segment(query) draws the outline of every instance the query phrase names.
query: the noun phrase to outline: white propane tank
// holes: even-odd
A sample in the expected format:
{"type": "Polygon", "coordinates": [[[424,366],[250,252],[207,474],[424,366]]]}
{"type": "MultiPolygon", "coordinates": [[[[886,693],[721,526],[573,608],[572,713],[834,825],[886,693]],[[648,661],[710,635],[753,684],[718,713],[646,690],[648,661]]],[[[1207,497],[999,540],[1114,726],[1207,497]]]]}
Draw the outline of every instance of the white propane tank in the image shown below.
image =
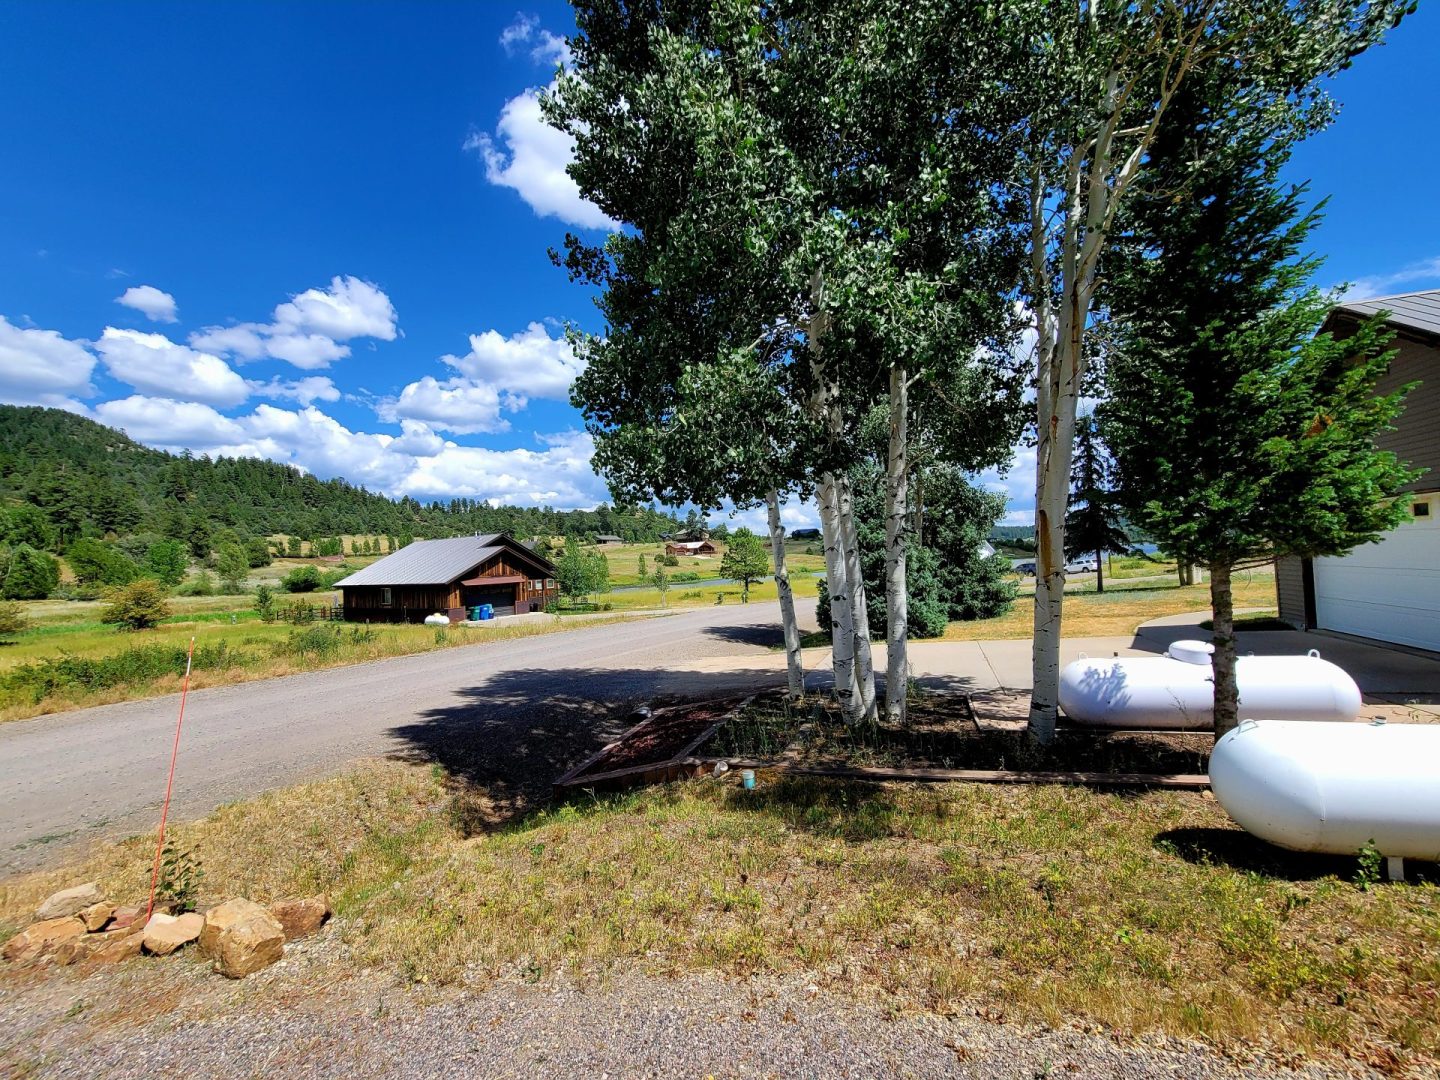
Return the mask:
{"type": "MultiPolygon", "coordinates": [[[[1173,642],[1165,656],[1104,659],[1083,658],[1065,666],[1060,676],[1059,703],[1066,714],[1078,723],[1108,728],[1189,730],[1213,727],[1212,644],[1203,641],[1187,640],[1173,642]]],[[[1258,719],[1342,721],[1355,721],[1361,707],[1360,689],[1344,670],[1325,660],[1314,650],[1303,656],[1239,656],[1236,663],[1241,715],[1258,719]]]]}
{"type": "Polygon", "coordinates": [[[1384,857],[1440,859],[1440,726],[1411,724],[1312,724],[1300,721],[1245,721],[1216,742],[1208,768],[1215,798],[1237,824],[1254,835],[1287,849],[1353,855],[1371,842],[1384,857]]]}
{"type": "Polygon", "coordinates": [[[424,620],[425,625],[439,626],[442,625],[448,626],[450,621],[447,615],[438,612],[427,616],[424,620]]]}

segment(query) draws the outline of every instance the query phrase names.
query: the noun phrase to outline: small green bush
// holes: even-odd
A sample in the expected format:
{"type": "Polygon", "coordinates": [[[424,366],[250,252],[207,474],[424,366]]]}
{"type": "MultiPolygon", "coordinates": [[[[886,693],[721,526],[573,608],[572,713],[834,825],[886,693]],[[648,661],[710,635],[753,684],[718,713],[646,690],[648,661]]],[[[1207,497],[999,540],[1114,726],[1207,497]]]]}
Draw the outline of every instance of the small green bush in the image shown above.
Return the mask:
{"type": "Polygon", "coordinates": [[[154,579],[143,578],[112,590],[108,595],[108,605],[102,610],[100,618],[102,622],[116,625],[121,629],[135,631],[152,628],[171,615],[164,586],[154,579]]]}
{"type": "MultiPolygon", "coordinates": [[[[108,656],[86,657],[63,655],[20,665],[0,675],[0,700],[21,701],[37,704],[52,696],[67,691],[92,692],[124,685],[146,683],[167,675],[182,676],[186,668],[187,646],[153,644],[133,647],[108,656]]],[[[221,671],[250,663],[252,656],[231,648],[222,640],[216,643],[196,644],[192,670],[221,671]]]]}
{"type": "Polygon", "coordinates": [[[322,576],[319,570],[313,566],[302,566],[292,570],[283,577],[280,583],[282,588],[291,593],[307,593],[315,591],[323,586],[322,576]]]}
{"type": "Polygon", "coordinates": [[[17,636],[30,628],[31,622],[23,607],[20,603],[11,601],[0,601],[0,639],[17,636]]]}
{"type": "Polygon", "coordinates": [[[176,589],[176,595],[189,597],[202,596],[213,596],[216,592],[216,585],[213,577],[208,571],[202,570],[180,584],[176,589]]]}

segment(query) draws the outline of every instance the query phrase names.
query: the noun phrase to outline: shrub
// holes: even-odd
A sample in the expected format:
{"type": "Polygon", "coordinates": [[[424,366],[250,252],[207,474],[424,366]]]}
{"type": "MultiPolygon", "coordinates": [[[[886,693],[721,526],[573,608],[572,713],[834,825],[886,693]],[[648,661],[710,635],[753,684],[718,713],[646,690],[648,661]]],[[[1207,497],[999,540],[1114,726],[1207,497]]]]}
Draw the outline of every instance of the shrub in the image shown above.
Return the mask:
{"type": "Polygon", "coordinates": [[[287,592],[296,593],[305,593],[312,592],[322,587],[322,577],[319,570],[313,566],[302,566],[292,570],[282,578],[280,584],[287,592]]]}
{"type": "Polygon", "coordinates": [[[53,556],[22,543],[11,551],[0,589],[0,598],[11,600],[45,599],[59,584],[59,562],[53,556]]]}
{"type": "Polygon", "coordinates": [[[108,604],[102,611],[100,618],[102,622],[116,625],[122,629],[134,631],[153,628],[171,614],[163,584],[153,579],[143,578],[112,590],[108,595],[108,604]]]}
{"type": "Polygon", "coordinates": [[[12,637],[22,633],[30,627],[30,621],[21,603],[10,601],[0,601],[0,639],[12,637]]]}
{"type": "MultiPolygon", "coordinates": [[[[109,656],[89,657],[61,655],[18,666],[0,676],[0,688],[7,698],[21,698],[37,705],[53,695],[66,691],[93,692],[123,685],[149,682],[168,675],[179,677],[186,671],[187,647],[167,644],[152,644],[128,648],[109,656]]],[[[246,664],[250,659],[246,654],[233,650],[223,641],[196,644],[192,670],[225,670],[246,664]]]]}
{"type": "Polygon", "coordinates": [[[202,570],[181,584],[176,590],[176,594],[182,596],[213,596],[216,592],[215,582],[213,577],[208,571],[202,570]]]}
{"type": "Polygon", "coordinates": [[[262,584],[257,587],[255,594],[254,607],[263,623],[274,623],[276,616],[274,597],[272,589],[268,585],[262,584]]]}
{"type": "Polygon", "coordinates": [[[65,554],[70,569],[81,584],[122,585],[131,581],[139,574],[139,568],[130,558],[117,548],[93,538],[85,537],[74,542],[65,554]]]}

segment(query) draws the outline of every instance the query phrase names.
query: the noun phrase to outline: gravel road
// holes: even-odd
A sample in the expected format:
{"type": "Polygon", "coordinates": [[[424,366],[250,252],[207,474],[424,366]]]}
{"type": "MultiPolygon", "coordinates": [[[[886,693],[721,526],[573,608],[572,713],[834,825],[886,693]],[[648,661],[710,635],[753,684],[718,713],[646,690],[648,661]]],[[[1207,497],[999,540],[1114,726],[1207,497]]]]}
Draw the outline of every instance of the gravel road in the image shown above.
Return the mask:
{"type": "MultiPolygon", "coordinates": [[[[494,642],[195,692],[189,696],[172,813],[183,819],[197,817],[224,803],[333,772],[359,757],[392,754],[433,762],[490,789],[493,801],[521,813],[563,769],[614,736],[624,718],[623,706],[665,694],[700,696],[754,684],[756,675],[745,671],[744,657],[765,654],[780,640],[777,603],[705,607],[631,622],[591,626],[531,638],[494,642]],[[737,670],[684,673],[687,662],[733,655],[737,670]]],[[[93,708],[0,725],[0,874],[42,865],[70,846],[92,838],[130,835],[153,825],[163,793],[178,703],[174,695],[93,708]]],[[[813,626],[814,601],[800,601],[802,625],[813,626]]]]}
{"type": "Polygon", "coordinates": [[[801,979],[738,978],[701,974],[669,978],[630,972],[578,984],[563,980],[533,984],[511,977],[471,991],[426,991],[344,966],[332,931],[289,948],[282,962],[236,985],[217,978],[187,955],[90,974],[56,969],[0,986],[0,1073],[30,1076],[81,1076],[124,1080],[284,1078],[573,1078],[940,1078],[1120,1080],[1306,1080],[1379,1075],[1356,1063],[1349,1069],[1306,1063],[1295,1071],[1255,1054],[1243,1061],[1228,1059],[1202,1044],[1156,1036],[1122,1037],[1095,1029],[1052,1029],[968,1013],[953,1017],[908,1014],[845,999],[801,979]]]}

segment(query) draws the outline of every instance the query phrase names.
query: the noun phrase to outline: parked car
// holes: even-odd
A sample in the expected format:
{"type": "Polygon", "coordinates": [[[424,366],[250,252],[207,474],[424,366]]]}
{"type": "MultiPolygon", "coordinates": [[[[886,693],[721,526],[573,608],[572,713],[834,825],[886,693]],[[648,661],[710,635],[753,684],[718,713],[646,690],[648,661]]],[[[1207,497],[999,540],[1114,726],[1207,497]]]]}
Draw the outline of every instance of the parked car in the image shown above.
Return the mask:
{"type": "Polygon", "coordinates": [[[1098,562],[1093,558],[1081,558],[1066,563],[1065,568],[1066,573],[1095,573],[1098,569],[1098,562]]]}
{"type": "Polygon", "coordinates": [[[1017,573],[1022,576],[1034,576],[1036,569],[1036,563],[1032,560],[1016,562],[1011,568],[1017,573]]]}

